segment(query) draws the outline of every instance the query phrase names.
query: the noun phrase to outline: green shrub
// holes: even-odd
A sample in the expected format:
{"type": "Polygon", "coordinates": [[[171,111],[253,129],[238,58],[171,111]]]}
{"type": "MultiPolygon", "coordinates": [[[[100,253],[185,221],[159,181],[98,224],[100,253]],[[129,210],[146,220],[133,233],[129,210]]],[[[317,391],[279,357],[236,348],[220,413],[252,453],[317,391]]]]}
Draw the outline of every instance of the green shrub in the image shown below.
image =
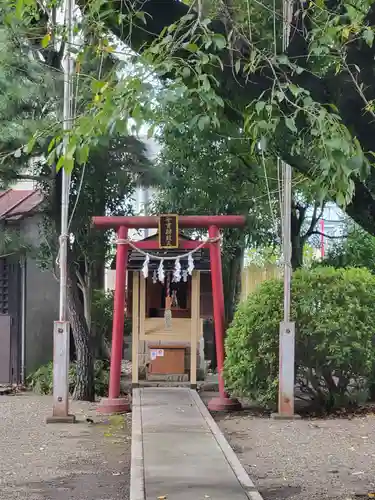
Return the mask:
{"type": "Polygon", "coordinates": [[[47,394],[52,394],[53,388],[53,363],[51,362],[47,364],[40,367],[27,378],[26,382],[29,388],[32,389],[35,393],[44,395],[47,394]]]}
{"type": "MultiPolygon", "coordinates": [[[[352,403],[357,403],[361,390],[371,381],[375,358],[373,344],[375,328],[375,277],[366,269],[338,269],[323,267],[312,270],[299,270],[293,275],[292,288],[292,318],[296,323],[296,383],[300,393],[327,410],[352,403]]],[[[227,333],[226,347],[225,379],[227,388],[237,395],[248,397],[268,407],[273,407],[277,401],[278,379],[278,364],[279,324],[283,316],[283,283],[277,279],[265,282],[239,306],[234,319],[227,333]]]]}
{"type": "MultiPolygon", "coordinates": [[[[110,342],[112,334],[112,328],[114,295],[113,291],[94,290],[93,294],[92,309],[92,326],[95,331],[106,338],[107,342],[110,342]]],[[[132,327],[131,318],[125,318],[124,325],[124,337],[132,334],[132,327]]]]}
{"type": "MultiPolygon", "coordinates": [[[[53,391],[53,363],[51,362],[42,366],[28,377],[27,382],[28,386],[36,393],[44,395],[50,395],[53,391]]],[[[102,396],[107,395],[109,382],[109,361],[97,360],[94,367],[95,373],[94,375],[95,391],[96,396],[102,396]]],[[[71,363],[69,370],[69,392],[72,394],[74,390],[76,375],[76,367],[75,363],[71,363]]]]}

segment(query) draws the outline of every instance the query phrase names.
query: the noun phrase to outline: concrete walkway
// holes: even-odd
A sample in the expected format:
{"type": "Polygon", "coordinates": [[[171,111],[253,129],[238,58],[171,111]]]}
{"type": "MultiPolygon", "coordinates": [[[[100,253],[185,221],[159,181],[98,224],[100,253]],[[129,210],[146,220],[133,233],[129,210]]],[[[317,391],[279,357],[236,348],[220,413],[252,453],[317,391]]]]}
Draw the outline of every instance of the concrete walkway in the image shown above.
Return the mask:
{"type": "Polygon", "coordinates": [[[196,392],[185,388],[145,388],[133,390],[132,445],[130,500],[155,500],[159,499],[174,500],[263,500],[254,485],[196,392]]]}

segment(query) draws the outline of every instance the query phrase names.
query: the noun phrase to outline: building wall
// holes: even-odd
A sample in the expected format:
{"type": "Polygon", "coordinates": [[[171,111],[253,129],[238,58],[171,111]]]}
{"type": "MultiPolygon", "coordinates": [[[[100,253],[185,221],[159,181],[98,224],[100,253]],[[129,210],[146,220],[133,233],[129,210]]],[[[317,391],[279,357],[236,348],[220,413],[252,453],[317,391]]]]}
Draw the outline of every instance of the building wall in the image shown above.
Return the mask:
{"type": "MultiPolygon", "coordinates": [[[[36,261],[32,258],[28,257],[26,263],[26,330],[25,334],[26,348],[25,361],[26,375],[53,359],[53,322],[58,319],[59,303],[59,289],[58,282],[53,275],[51,271],[44,271],[39,268],[36,261]]],[[[35,214],[33,217],[24,219],[21,223],[21,233],[24,238],[33,245],[37,247],[40,241],[40,232],[39,225],[41,221],[41,216],[35,214]]]]}

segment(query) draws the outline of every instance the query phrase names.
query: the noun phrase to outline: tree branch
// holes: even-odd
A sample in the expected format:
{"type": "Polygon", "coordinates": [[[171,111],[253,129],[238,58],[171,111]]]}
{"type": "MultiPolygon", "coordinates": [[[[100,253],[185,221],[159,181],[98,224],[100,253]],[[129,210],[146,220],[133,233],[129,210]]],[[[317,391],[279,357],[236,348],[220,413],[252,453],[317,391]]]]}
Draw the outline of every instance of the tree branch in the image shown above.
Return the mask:
{"type": "Polygon", "coordinates": [[[318,214],[318,210],[320,207],[320,203],[315,201],[314,208],[311,220],[309,227],[304,236],[304,241],[305,241],[312,235],[315,228],[318,222],[321,218],[323,214],[324,204],[323,205],[321,209],[319,216],[318,214]]]}
{"type": "Polygon", "coordinates": [[[348,237],[348,235],[342,235],[338,236],[328,235],[317,230],[312,232],[311,231],[310,235],[319,235],[329,239],[343,239],[348,237]]]}
{"type": "Polygon", "coordinates": [[[86,285],[85,281],[82,275],[78,269],[77,267],[75,270],[75,273],[77,277],[78,283],[82,292],[83,292],[86,286],[86,285]]]}

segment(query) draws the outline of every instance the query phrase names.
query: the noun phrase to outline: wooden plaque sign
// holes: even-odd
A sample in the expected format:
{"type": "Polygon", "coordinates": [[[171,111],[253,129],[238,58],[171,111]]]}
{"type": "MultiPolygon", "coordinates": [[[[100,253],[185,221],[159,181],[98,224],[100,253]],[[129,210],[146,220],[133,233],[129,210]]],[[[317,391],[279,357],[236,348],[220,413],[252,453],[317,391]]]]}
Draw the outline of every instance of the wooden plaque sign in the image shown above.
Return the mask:
{"type": "Polygon", "coordinates": [[[178,248],[179,244],[178,225],[178,215],[159,215],[159,247],[168,249],[178,248]]]}

